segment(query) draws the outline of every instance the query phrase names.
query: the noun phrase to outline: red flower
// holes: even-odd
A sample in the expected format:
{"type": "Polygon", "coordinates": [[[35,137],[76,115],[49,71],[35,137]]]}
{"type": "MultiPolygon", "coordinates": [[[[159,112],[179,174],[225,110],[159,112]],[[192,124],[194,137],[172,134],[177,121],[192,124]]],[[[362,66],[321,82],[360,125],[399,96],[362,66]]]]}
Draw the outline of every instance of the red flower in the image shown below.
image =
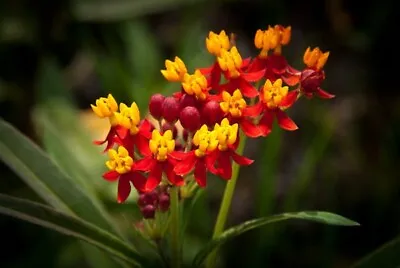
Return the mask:
{"type": "Polygon", "coordinates": [[[173,138],[173,134],[171,130],[167,130],[162,136],[159,131],[155,129],[152,133],[152,136],[149,142],[149,148],[150,154],[145,154],[148,152],[141,152],[144,156],[144,158],[136,162],[133,168],[140,171],[149,172],[147,180],[144,186],[143,191],[148,192],[153,190],[160,184],[163,172],[165,173],[170,183],[179,186],[183,185],[184,181],[182,177],[177,175],[174,171],[174,167],[178,160],[172,156],[175,148],[175,141],[173,138]]]}
{"type": "Polygon", "coordinates": [[[287,116],[283,110],[289,108],[297,99],[298,95],[298,91],[293,90],[289,92],[287,86],[282,86],[282,80],[278,79],[272,84],[270,80],[267,80],[265,84],[260,93],[260,101],[255,105],[249,108],[251,111],[251,113],[258,114],[264,113],[263,114],[259,122],[259,126],[264,136],[268,135],[271,132],[274,119],[277,118],[278,123],[280,127],[286,130],[292,131],[298,128],[296,124],[287,116]]]}
{"type": "Polygon", "coordinates": [[[109,181],[114,181],[118,180],[118,192],[117,201],[122,204],[128,197],[131,191],[131,182],[138,191],[143,191],[146,182],[146,178],[139,172],[132,169],[133,163],[133,159],[125,147],[120,146],[117,151],[113,149],[108,150],[108,154],[110,159],[106,162],[106,166],[108,167],[110,171],[104,173],[103,178],[109,181]]]}

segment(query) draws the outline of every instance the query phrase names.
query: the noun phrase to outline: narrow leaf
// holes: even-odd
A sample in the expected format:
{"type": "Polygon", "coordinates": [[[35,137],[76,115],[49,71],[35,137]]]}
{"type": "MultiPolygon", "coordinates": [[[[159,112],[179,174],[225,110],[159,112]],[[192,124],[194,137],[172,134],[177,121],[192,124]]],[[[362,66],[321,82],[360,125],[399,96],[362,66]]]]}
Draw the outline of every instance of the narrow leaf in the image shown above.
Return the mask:
{"type": "Polygon", "coordinates": [[[141,256],[130,246],[115,236],[101,229],[90,223],[83,220],[54,209],[48,206],[37,203],[31,201],[0,194],[0,213],[3,214],[30,222],[37,225],[54,230],[68,236],[71,236],[82,240],[96,246],[101,249],[133,265],[143,265],[148,262],[141,256]]]}
{"type": "Polygon", "coordinates": [[[93,203],[89,196],[83,192],[81,188],[68,176],[60,170],[56,164],[50,159],[46,153],[11,125],[0,118],[0,159],[5,163],[22,179],[42,198],[52,206],[64,212],[74,214],[105,229],[110,230],[117,233],[116,227],[109,221],[104,211],[93,203]]]}
{"type": "Polygon", "coordinates": [[[209,254],[215,249],[223,244],[229,240],[248,231],[258,228],[262,227],[271,223],[282,221],[290,219],[298,219],[314,221],[332,225],[349,226],[358,226],[358,223],[346,218],[339,215],[328,212],[318,211],[305,211],[303,212],[285,213],[268,217],[250,220],[229,229],[228,229],[218,237],[214,239],[210,242],[206,244],[202,250],[198,253],[194,259],[193,264],[194,267],[198,267],[201,266],[209,254]]]}

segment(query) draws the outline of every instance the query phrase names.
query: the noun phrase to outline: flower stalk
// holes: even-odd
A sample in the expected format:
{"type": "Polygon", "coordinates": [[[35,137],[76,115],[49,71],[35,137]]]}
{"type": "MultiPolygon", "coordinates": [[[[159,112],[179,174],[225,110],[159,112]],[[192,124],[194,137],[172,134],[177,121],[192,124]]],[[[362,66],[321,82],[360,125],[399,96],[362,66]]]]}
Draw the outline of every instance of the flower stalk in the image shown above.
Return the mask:
{"type": "Polygon", "coordinates": [[[171,245],[171,250],[172,254],[171,261],[171,268],[179,268],[181,265],[181,254],[180,236],[179,232],[180,228],[180,211],[179,202],[179,187],[171,187],[170,192],[170,198],[171,202],[170,207],[170,223],[171,245]]]}

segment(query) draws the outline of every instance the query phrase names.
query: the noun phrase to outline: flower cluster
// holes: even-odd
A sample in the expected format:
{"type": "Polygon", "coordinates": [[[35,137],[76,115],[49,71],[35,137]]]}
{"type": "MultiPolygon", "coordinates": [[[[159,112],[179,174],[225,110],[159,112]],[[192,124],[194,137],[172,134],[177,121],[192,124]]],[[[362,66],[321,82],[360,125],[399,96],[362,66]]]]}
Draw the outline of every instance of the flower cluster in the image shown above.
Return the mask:
{"type": "Polygon", "coordinates": [[[289,65],[282,53],[282,47],[288,44],[291,38],[291,27],[276,26],[255,32],[254,46],[261,51],[255,58],[243,58],[233,41],[223,30],[219,33],[210,32],[205,42],[208,52],[215,56],[215,62],[209,67],[196,69],[191,73],[179,57],[165,61],[165,69],[160,71],[165,79],[180,86],[180,90],[169,96],[154,94],[149,101],[149,114],[142,118],[135,102],[129,105],[122,103],[118,104],[110,93],[107,98],[99,98],[92,107],[95,114],[102,118],[108,118],[111,126],[108,135],[104,140],[94,142],[98,144],[105,144],[110,159],[105,163],[109,170],[102,176],[108,181],[118,181],[118,202],[124,202],[130,194],[132,184],[141,194],[139,203],[146,217],[152,217],[157,206],[162,210],[167,210],[168,192],[151,194],[162,185],[184,186],[195,181],[200,188],[206,186],[208,172],[228,181],[232,175],[232,162],[242,165],[249,165],[254,161],[236,153],[242,137],[250,138],[265,137],[271,132],[275,120],[282,129],[292,131],[299,128],[285,112],[302,96],[310,98],[316,95],[322,98],[330,98],[335,97],[320,87],[326,76],[323,69],[330,52],[322,52],[318,47],[313,49],[307,48],[304,54],[304,69],[298,70],[289,65]]]}

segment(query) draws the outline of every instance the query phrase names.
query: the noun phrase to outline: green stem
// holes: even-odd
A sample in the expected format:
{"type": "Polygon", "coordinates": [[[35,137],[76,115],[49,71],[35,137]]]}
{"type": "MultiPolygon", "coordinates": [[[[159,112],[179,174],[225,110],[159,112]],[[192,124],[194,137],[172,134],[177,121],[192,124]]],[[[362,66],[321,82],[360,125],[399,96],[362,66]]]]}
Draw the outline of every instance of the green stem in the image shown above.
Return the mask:
{"type": "Polygon", "coordinates": [[[172,255],[171,262],[171,268],[179,268],[181,263],[180,248],[180,226],[179,219],[180,221],[179,202],[179,188],[177,187],[172,187],[170,191],[170,218],[171,244],[172,255]]]}
{"type": "MultiPolygon", "coordinates": [[[[225,228],[225,225],[230,208],[237,180],[239,174],[240,166],[234,162],[233,165],[232,175],[231,179],[227,183],[224,192],[221,204],[217,218],[214,228],[213,236],[212,237],[213,239],[221,235],[225,228]]],[[[216,260],[217,256],[217,249],[210,254],[208,258],[206,267],[210,268],[215,267],[216,260]]],[[[241,131],[240,138],[240,142],[237,151],[238,154],[242,155],[243,153],[246,141],[246,137],[241,131]]]]}

